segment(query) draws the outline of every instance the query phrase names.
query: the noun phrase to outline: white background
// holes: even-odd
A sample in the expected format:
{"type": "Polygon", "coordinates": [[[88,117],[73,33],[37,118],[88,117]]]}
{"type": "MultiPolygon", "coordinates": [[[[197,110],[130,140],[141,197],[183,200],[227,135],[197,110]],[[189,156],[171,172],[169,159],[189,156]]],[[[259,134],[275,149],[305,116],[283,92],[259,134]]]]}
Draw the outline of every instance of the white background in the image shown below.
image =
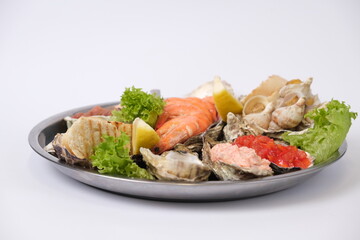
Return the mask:
{"type": "Polygon", "coordinates": [[[231,83],[238,94],[246,94],[273,73],[288,79],[314,77],[313,92],[320,95],[321,100],[340,99],[351,105],[353,111],[360,112],[360,2],[355,0],[333,1],[84,1],[0,1],[0,101],[1,105],[0,144],[0,239],[276,239],[359,239],[360,203],[359,119],[355,120],[348,136],[348,151],[343,158],[303,184],[281,192],[256,198],[220,203],[168,203],[129,198],[92,188],[69,178],[57,171],[50,163],[33,152],[26,139],[32,127],[42,120],[59,112],[86,105],[118,100],[125,87],[135,86],[145,89],[160,88],[164,96],[182,96],[217,75],[231,83]]]}

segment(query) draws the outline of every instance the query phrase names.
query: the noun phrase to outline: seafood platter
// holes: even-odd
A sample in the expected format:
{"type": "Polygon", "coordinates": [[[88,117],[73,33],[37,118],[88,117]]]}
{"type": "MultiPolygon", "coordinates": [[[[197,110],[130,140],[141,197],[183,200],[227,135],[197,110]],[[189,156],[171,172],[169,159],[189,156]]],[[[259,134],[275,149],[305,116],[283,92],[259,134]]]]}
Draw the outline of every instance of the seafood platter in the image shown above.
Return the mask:
{"type": "Polygon", "coordinates": [[[53,163],[63,173],[79,181],[95,187],[125,195],[150,199],[177,201],[218,201],[258,196],[286,189],[304,181],[342,157],[347,147],[345,138],[357,113],[351,112],[349,106],[338,100],[321,101],[319,96],[311,91],[312,78],[305,80],[296,79],[288,80],[273,74],[248,94],[235,96],[233,86],[219,77],[200,86],[185,96],[164,98],[158,89],[147,92],[133,86],[125,89],[118,102],[90,106],[71,110],[46,119],[33,128],[29,135],[29,143],[35,151],[53,163]]]}

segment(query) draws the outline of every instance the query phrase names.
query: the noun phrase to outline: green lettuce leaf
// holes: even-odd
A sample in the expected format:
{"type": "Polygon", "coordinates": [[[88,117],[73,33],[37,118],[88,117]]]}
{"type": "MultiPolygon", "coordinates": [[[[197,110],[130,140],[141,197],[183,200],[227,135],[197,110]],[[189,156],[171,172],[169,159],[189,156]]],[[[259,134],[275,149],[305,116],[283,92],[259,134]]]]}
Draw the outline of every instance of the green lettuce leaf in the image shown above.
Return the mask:
{"type": "Polygon", "coordinates": [[[94,148],[94,154],[90,158],[92,161],[92,165],[96,167],[100,173],[118,176],[123,176],[132,178],[153,179],[152,175],[148,173],[146,169],[141,168],[130,158],[129,151],[129,145],[130,139],[128,135],[123,132],[120,137],[115,138],[115,137],[103,135],[103,139],[104,141],[94,148]]]}
{"type": "Polygon", "coordinates": [[[112,111],[112,115],[111,120],[116,121],[132,123],[135,118],[139,117],[151,126],[154,127],[158,117],[163,111],[164,105],[165,107],[165,102],[162,98],[155,94],[149,94],[143,91],[139,88],[131,87],[133,88],[126,88],[124,92],[121,97],[120,104],[123,108],[120,110],[116,110],[112,111]]]}
{"type": "Polygon", "coordinates": [[[298,147],[315,157],[315,164],[321,163],[327,160],[342,144],[346,137],[351,125],[351,120],[357,118],[357,113],[350,112],[350,107],[343,102],[339,102],[338,100],[332,100],[323,108],[315,109],[304,115],[314,121],[314,126],[306,131],[302,134],[296,134],[287,132],[282,135],[283,139],[293,145],[298,147]]]}

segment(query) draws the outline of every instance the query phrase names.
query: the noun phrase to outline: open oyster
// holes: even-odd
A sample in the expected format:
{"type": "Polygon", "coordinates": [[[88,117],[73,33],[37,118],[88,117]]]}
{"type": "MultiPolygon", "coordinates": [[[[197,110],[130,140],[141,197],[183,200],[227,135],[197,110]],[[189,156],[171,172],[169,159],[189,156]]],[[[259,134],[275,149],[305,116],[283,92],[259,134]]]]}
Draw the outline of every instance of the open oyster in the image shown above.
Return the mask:
{"type": "Polygon", "coordinates": [[[203,142],[205,138],[209,141],[212,142],[217,142],[224,141],[224,135],[223,130],[226,123],[222,121],[215,123],[209,127],[210,128],[203,133],[202,133],[195,136],[191,137],[186,141],[184,143],[175,145],[174,150],[177,151],[184,152],[197,153],[200,158],[202,154],[203,142]]]}
{"type": "Polygon", "coordinates": [[[59,159],[61,159],[65,160],[68,164],[73,165],[77,165],[86,168],[92,168],[92,165],[89,159],[84,159],[76,157],[76,156],[68,151],[62,144],[62,138],[64,134],[57,134],[51,144],[55,152],[59,159]]]}
{"type": "Polygon", "coordinates": [[[273,171],[268,160],[262,159],[256,154],[254,150],[246,147],[242,148],[238,148],[238,147],[229,143],[219,144],[216,145],[211,148],[211,144],[205,141],[203,151],[203,162],[212,169],[216,176],[221,180],[244,180],[258,177],[262,177],[269,176],[273,175],[273,171]]]}
{"type": "Polygon", "coordinates": [[[144,148],[140,148],[140,151],[148,167],[150,172],[160,180],[182,181],[189,182],[196,182],[203,181],[207,180],[211,172],[209,168],[202,163],[196,155],[188,152],[184,152],[170,151],[165,152],[160,155],[156,155],[152,153],[149,149],[144,148]]]}

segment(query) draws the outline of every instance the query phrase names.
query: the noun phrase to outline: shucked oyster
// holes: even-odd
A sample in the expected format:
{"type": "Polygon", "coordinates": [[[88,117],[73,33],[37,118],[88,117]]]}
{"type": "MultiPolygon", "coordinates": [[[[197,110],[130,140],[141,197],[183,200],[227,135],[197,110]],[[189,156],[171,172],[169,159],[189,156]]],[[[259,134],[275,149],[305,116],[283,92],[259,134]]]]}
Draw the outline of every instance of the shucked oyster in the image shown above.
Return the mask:
{"type": "Polygon", "coordinates": [[[144,148],[140,148],[140,151],[148,167],[150,172],[154,175],[160,180],[168,180],[177,181],[194,182],[203,181],[207,180],[211,172],[210,169],[203,164],[196,155],[186,152],[167,151],[160,155],[156,155],[152,153],[149,149],[144,148]]]}
{"type": "Polygon", "coordinates": [[[256,154],[254,150],[247,147],[239,148],[235,145],[228,143],[217,144],[212,149],[209,143],[205,142],[203,150],[203,161],[206,165],[210,167],[219,179],[224,180],[244,180],[259,177],[263,177],[273,175],[273,171],[270,165],[270,161],[261,158],[256,154]]]}

